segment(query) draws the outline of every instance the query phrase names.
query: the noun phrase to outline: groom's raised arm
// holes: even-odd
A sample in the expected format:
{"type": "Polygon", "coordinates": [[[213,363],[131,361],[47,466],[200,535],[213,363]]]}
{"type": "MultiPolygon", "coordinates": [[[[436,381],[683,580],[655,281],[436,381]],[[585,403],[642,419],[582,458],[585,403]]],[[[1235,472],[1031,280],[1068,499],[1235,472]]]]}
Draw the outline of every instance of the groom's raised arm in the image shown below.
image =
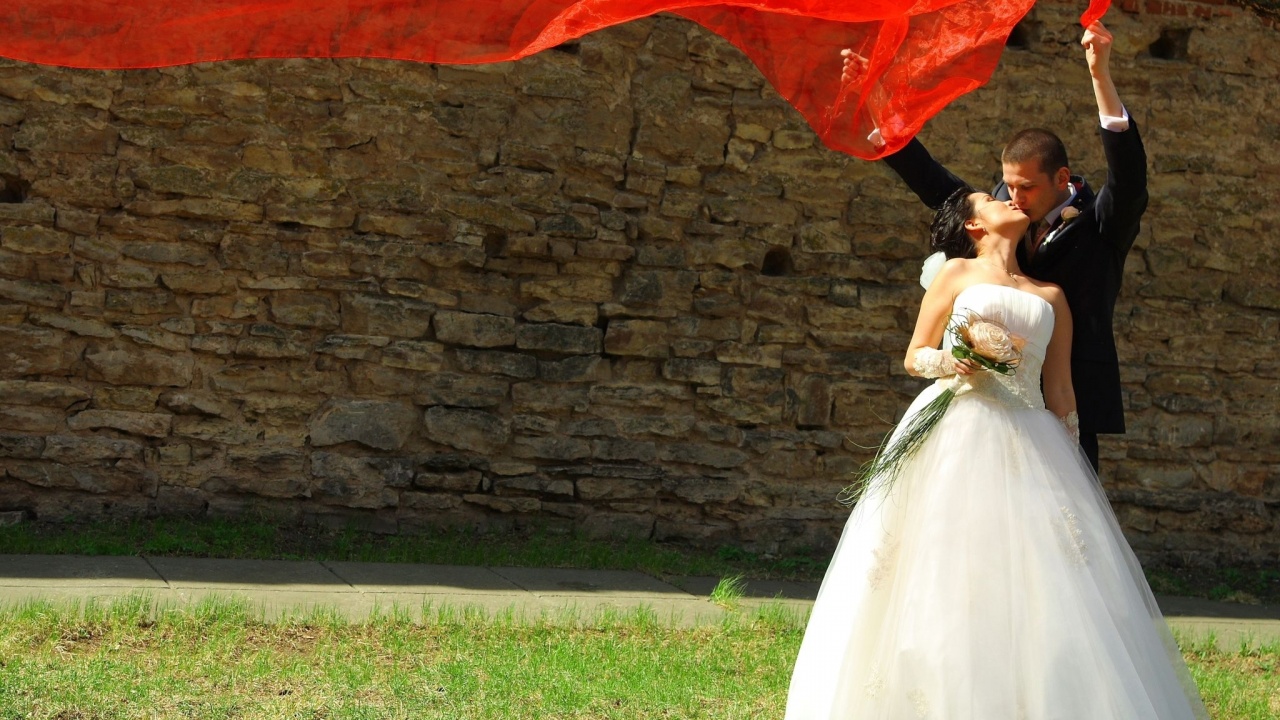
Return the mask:
{"type": "Polygon", "coordinates": [[[937,210],[950,195],[967,184],[948,170],[932,156],[918,139],[914,138],[900,150],[883,158],[883,162],[902,178],[907,185],[919,198],[923,203],[933,210],[937,210]]]}
{"type": "MultiPolygon", "coordinates": [[[[898,151],[883,158],[883,162],[895,172],[929,209],[937,210],[954,191],[968,185],[936,161],[915,137],[908,144],[898,151]]],[[[842,81],[851,83],[857,81],[867,69],[868,61],[849,47],[840,52],[843,58],[842,81]]],[[[878,147],[883,146],[878,127],[867,139],[878,147]]],[[[872,101],[884,92],[877,86],[877,92],[872,93],[872,101]]]]}
{"type": "Polygon", "coordinates": [[[1111,246],[1121,266],[1138,233],[1140,220],[1148,205],[1147,174],[1147,156],[1137,128],[1120,99],[1110,72],[1112,36],[1100,22],[1090,26],[1082,38],[1102,125],[1101,139],[1108,166],[1108,178],[1095,203],[1094,210],[1103,241],[1111,246]]]}

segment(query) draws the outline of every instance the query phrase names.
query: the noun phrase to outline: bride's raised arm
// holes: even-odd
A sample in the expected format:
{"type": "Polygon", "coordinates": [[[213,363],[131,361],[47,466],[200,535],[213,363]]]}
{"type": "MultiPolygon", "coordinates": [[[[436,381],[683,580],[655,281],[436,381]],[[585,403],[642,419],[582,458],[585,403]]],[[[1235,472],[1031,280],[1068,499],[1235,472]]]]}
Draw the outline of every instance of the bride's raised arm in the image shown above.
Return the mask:
{"type": "Polygon", "coordinates": [[[1043,390],[1046,407],[1065,423],[1073,434],[1079,433],[1075,426],[1076,401],[1071,373],[1072,315],[1062,289],[1055,286],[1052,290],[1055,321],[1042,372],[1043,390]]]}

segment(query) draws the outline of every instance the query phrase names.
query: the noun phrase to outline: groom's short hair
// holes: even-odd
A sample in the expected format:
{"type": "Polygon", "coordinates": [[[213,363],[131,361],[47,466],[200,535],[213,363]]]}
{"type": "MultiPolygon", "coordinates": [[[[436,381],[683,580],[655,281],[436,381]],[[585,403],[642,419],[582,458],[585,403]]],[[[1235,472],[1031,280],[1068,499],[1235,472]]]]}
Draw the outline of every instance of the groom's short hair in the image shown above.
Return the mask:
{"type": "Polygon", "coordinates": [[[1006,145],[1001,156],[1002,163],[1007,164],[1024,163],[1033,160],[1039,161],[1042,172],[1051,175],[1060,168],[1069,167],[1066,149],[1060,138],[1051,131],[1039,128],[1029,128],[1019,131],[1006,145]]]}

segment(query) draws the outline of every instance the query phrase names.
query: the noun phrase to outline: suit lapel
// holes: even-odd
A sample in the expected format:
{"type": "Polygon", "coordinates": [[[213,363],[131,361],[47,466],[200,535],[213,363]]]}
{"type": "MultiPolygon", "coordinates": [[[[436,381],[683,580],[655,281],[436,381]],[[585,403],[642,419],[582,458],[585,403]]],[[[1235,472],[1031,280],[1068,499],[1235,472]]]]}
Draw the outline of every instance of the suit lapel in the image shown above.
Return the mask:
{"type": "Polygon", "coordinates": [[[1062,255],[1073,243],[1074,237],[1074,228],[1063,228],[1060,221],[1049,233],[1036,250],[1034,254],[1033,264],[1037,266],[1052,265],[1056,259],[1062,255]]]}
{"type": "Polygon", "coordinates": [[[1031,262],[1032,267],[1040,268],[1051,267],[1074,245],[1077,239],[1075,226],[1081,219],[1086,207],[1094,198],[1092,191],[1082,180],[1073,176],[1072,180],[1076,185],[1076,195],[1070,207],[1075,208],[1079,214],[1074,217],[1070,223],[1065,223],[1061,216],[1032,255],[1031,262]]]}

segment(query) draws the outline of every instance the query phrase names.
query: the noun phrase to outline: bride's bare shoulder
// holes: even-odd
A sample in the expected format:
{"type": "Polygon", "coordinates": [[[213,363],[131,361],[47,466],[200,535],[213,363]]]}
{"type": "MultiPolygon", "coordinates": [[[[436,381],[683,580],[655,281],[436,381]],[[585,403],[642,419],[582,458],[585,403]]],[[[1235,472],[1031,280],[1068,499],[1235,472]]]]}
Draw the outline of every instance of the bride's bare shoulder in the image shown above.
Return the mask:
{"type": "Polygon", "coordinates": [[[946,298],[949,303],[967,284],[972,284],[970,278],[972,271],[971,264],[972,260],[961,258],[953,258],[947,260],[937,271],[926,290],[926,299],[932,298],[936,299],[946,298]]]}
{"type": "Polygon", "coordinates": [[[1036,280],[1028,278],[1031,282],[1031,290],[1054,306],[1065,305],[1066,301],[1065,295],[1062,289],[1059,285],[1053,283],[1036,280]]]}
{"type": "Polygon", "coordinates": [[[938,274],[938,278],[947,282],[953,284],[967,276],[972,272],[974,260],[965,258],[951,258],[944,263],[938,274]]]}

